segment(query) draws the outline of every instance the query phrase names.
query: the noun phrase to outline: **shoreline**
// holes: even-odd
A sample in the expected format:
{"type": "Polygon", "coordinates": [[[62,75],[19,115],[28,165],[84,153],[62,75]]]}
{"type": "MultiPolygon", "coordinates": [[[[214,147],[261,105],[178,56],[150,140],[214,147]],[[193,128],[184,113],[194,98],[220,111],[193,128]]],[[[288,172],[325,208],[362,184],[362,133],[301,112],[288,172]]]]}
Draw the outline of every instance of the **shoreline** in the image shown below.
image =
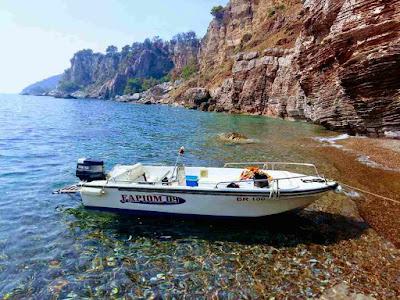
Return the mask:
{"type": "MultiPolygon", "coordinates": [[[[332,161],[339,175],[338,181],[381,195],[400,201],[400,140],[353,137],[348,138],[335,141],[334,143],[323,143],[321,147],[316,148],[317,154],[332,161]]],[[[349,196],[357,205],[361,217],[374,229],[381,235],[393,243],[395,247],[400,248],[400,219],[392,216],[400,216],[400,204],[398,204],[371,196],[357,193],[358,196],[354,197],[349,196]]]]}
{"type": "MultiPolygon", "coordinates": [[[[339,141],[338,144],[342,145],[345,149],[349,149],[354,152],[366,158],[371,162],[371,166],[378,168],[382,167],[386,170],[400,172],[400,140],[394,139],[386,139],[384,138],[380,139],[368,137],[366,138],[359,138],[355,137],[350,139],[339,141]]],[[[368,161],[364,162],[368,164],[368,161]]]]}

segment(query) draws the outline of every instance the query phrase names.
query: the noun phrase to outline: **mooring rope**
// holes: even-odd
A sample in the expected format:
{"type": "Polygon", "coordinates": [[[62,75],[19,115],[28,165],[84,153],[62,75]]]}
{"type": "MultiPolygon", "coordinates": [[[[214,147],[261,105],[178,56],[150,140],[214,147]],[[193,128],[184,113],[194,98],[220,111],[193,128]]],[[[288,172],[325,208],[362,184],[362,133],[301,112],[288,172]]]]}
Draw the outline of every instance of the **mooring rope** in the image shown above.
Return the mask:
{"type": "Polygon", "coordinates": [[[351,186],[347,184],[341,183],[343,182],[337,182],[341,185],[349,188],[352,189],[356,190],[360,192],[374,196],[378,198],[384,199],[385,200],[390,201],[397,204],[400,204],[400,201],[393,199],[380,195],[364,190],[356,187],[351,186]]]}

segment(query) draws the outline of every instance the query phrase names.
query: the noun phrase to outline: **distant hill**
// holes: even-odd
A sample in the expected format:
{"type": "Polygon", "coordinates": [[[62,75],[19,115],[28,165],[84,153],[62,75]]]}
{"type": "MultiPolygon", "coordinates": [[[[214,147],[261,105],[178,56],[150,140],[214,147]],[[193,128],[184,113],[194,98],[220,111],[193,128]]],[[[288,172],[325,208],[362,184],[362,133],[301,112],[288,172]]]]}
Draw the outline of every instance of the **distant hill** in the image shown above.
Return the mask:
{"type": "Polygon", "coordinates": [[[22,90],[21,94],[24,95],[36,95],[38,96],[45,95],[56,88],[63,74],[59,74],[45,79],[30,85],[22,90]]]}

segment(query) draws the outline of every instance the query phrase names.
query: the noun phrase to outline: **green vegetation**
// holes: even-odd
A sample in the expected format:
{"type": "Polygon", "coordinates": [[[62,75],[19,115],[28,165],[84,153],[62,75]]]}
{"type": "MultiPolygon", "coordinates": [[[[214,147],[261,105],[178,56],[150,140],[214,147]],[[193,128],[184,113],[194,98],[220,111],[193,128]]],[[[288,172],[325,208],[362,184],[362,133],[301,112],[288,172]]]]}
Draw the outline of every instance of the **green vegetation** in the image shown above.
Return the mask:
{"type": "Polygon", "coordinates": [[[284,3],[281,3],[272,7],[268,8],[268,17],[270,17],[274,16],[277,12],[277,11],[281,11],[285,10],[286,7],[284,3]]]}
{"type": "Polygon", "coordinates": [[[130,78],[127,83],[124,90],[124,94],[129,94],[138,93],[143,91],[142,84],[142,79],[138,78],[130,78]]]}
{"type": "Polygon", "coordinates": [[[124,95],[129,94],[140,93],[149,89],[161,83],[165,82],[170,81],[170,77],[171,76],[167,75],[159,79],[157,79],[152,77],[148,78],[130,78],[127,83],[124,90],[124,95]]]}
{"type": "Polygon", "coordinates": [[[195,61],[193,60],[188,63],[188,64],[183,67],[181,72],[181,76],[184,80],[188,80],[190,78],[198,71],[198,67],[195,61]]]}
{"type": "Polygon", "coordinates": [[[268,17],[271,17],[275,15],[276,11],[274,7],[272,7],[268,9],[268,17]]]}
{"type": "Polygon", "coordinates": [[[118,48],[115,46],[112,45],[108,46],[106,50],[106,54],[114,54],[118,52],[118,48]]]}
{"type": "Polygon", "coordinates": [[[218,6],[214,6],[211,11],[211,16],[212,14],[215,18],[219,19],[222,19],[224,12],[224,7],[220,5],[218,6]]]}
{"type": "Polygon", "coordinates": [[[122,47],[121,52],[121,54],[125,56],[125,55],[129,55],[128,54],[131,50],[131,49],[130,45],[124,45],[126,46],[122,47]]]}
{"type": "Polygon", "coordinates": [[[277,5],[276,8],[278,10],[284,10],[286,7],[284,3],[280,3],[282,4],[277,5]]]}
{"type": "Polygon", "coordinates": [[[171,74],[168,74],[164,76],[160,79],[161,83],[166,82],[168,82],[172,80],[172,78],[171,74]]]}
{"type": "Polygon", "coordinates": [[[146,79],[143,79],[142,86],[142,88],[144,91],[147,90],[160,83],[160,80],[158,80],[154,78],[150,78],[146,79]]]}
{"type": "Polygon", "coordinates": [[[59,85],[59,89],[67,93],[71,93],[76,91],[81,87],[75,83],[74,83],[70,81],[61,81],[59,85]]]}
{"type": "Polygon", "coordinates": [[[195,32],[193,31],[187,31],[189,32],[180,33],[174,36],[173,37],[170,42],[173,44],[181,43],[185,43],[190,42],[198,43],[198,40],[195,32]]]}

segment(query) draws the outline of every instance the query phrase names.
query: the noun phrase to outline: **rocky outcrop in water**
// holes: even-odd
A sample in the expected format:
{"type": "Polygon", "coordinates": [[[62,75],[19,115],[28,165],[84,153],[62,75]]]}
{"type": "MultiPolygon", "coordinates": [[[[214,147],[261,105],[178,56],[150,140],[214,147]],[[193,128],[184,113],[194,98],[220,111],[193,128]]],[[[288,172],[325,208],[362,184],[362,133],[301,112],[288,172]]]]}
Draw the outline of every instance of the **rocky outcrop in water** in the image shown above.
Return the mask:
{"type": "Polygon", "coordinates": [[[249,144],[254,143],[257,141],[256,140],[248,138],[248,137],[240,133],[236,132],[230,132],[228,133],[222,133],[218,135],[219,140],[230,144],[249,144]]]}
{"type": "Polygon", "coordinates": [[[400,131],[400,0],[340,0],[336,1],[320,0],[292,1],[250,0],[252,1],[231,0],[225,9],[223,17],[213,20],[203,41],[199,56],[201,73],[209,75],[212,79],[204,81],[199,80],[198,85],[209,88],[212,99],[208,108],[210,110],[268,115],[285,118],[309,120],[332,129],[364,134],[393,136],[400,131]],[[216,69],[221,71],[210,74],[210,70],[216,69]]]}

